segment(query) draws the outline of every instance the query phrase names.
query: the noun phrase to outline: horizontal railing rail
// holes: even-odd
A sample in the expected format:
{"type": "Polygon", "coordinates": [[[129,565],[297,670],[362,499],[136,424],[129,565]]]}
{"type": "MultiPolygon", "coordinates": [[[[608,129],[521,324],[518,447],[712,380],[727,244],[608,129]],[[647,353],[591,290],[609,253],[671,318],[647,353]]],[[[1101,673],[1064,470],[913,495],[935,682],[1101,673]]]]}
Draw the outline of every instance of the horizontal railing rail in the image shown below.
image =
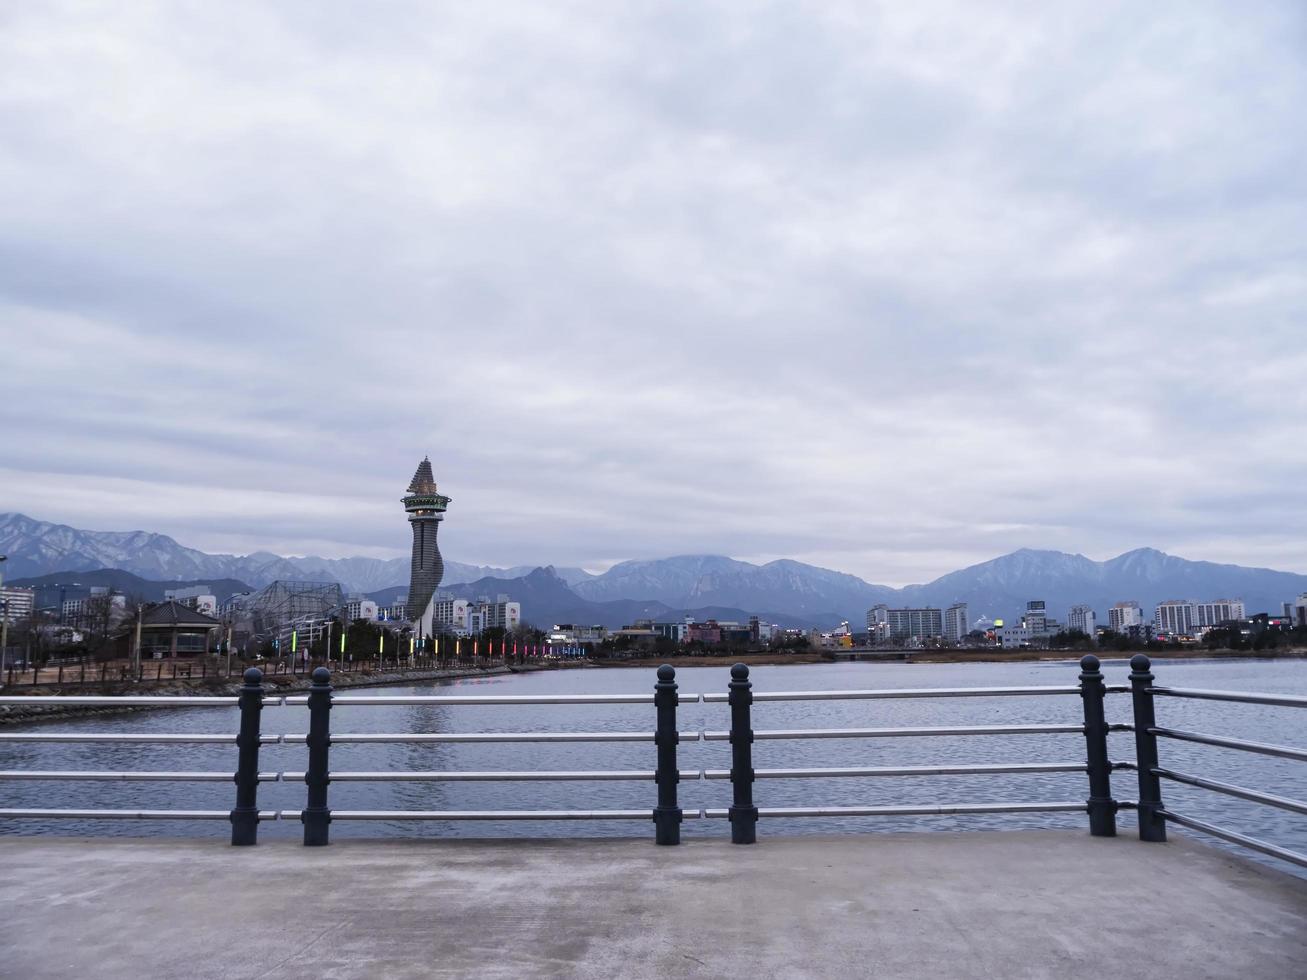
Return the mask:
{"type": "MultiPolygon", "coordinates": [[[[42,732],[0,733],[0,742],[60,742],[138,744],[237,744],[238,735],[218,733],[205,734],[189,733],[113,733],[91,732],[42,732]]],[[[281,735],[259,735],[259,744],[277,744],[281,739],[281,735]]]]}
{"type": "Polygon", "coordinates": [[[1270,856],[1307,869],[1307,855],[1202,821],[1178,814],[1168,809],[1161,809],[1158,813],[1164,820],[1270,856]]]}
{"type": "MultiPolygon", "coordinates": [[[[0,819],[78,819],[82,820],[119,819],[162,820],[172,819],[183,820],[228,820],[231,816],[231,810],[162,810],[140,809],[0,809],[0,819]]],[[[279,811],[274,810],[258,811],[258,819],[262,821],[277,820],[279,811]]]]}
{"type": "MultiPolygon", "coordinates": [[[[501,743],[546,742],[653,742],[655,737],[655,732],[477,732],[465,733],[331,733],[332,743],[501,743]]],[[[287,744],[305,744],[311,736],[303,732],[281,736],[287,744]]]]}
{"type": "MultiPolygon", "coordinates": [[[[999,774],[1087,772],[1087,763],[1015,763],[1011,764],[985,764],[941,766],[857,767],[774,769],[754,769],[755,779],[774,778],[813,778],[870,777],[999,774]]],[[[704,770],[701,774],[704,779],[730,779],[731,770],[704,770]]]]}
{"type": "Polygon", "coordinates": [[[1238,750],[1278,757],[1303,761],[1307,761],[1307,749],[1271,744],[1160,727],[1150,726],[1149,734],[1175,740],[1238,750]]]}
{"type": "MultiPolygon", "coordinates": [[[[24,695],[20,696],[0,696],[0,705],[56,705],[122,707],[230,707],[238,704],[239,698],[235,696],[174,696],[160,695],[156,696],[134,695],[103,696],[61,695],[24,695]]],[[[281,698],[272,699],[279,703],[281,698]]]]}
{"type": "Polygon", "coordinates": [[[1194,689],[1151,686],[1147,690],[1149,694],[1192,699],[1245,703],[1268,706],[1278,706],[1307,708],[1307,697],[1300,696],[1247,692],[1233,692],[1216,690],[1194,689]]]}
{"type": "MultiPolygon", "coordinates": [[[[564,821],[607,820],[647,820],[651,817],[649,809],[630,809],[626,810],[481,810],[459,811],[421,811],[415,810],[375,811],[332,810],[332,820],[407,821],[564,821]]],[[[305,811],[281,811],[282,819],[302,819],[305,811]]],[[[699,811],[685,810],[683,815],[687,820],[700,817],[699,811]]]]}
{"type": "MultiPolygon", "coordinates": [[[[778,692],[753,692],[753,702],[841,700],[882,700],[936,698],[969,698],[1060,695],[1079,695],[1080,687],[1066,686],[986,687],[913,689],[829,690],[778,692]]],[[[706,703],[726,703],[730,694],[706,693],[702,697],[706,703]]],[[[1129,689],[1125,686],[1107,688],[1118,693],[1129,689]]]]}
{"type": "MultiPolygon", "coordinates": [[[[450,782],[525,781],[645,781],[656,779],[657,772],[624,770],[604,771],[545,771],[541,770],[513,771],[333,771],[329,774],[332,782],[352,781],[358,782],[409,781],[450,782]]],[[[680,770],[679,778],[694,780],[702,777],[702,770],[680,770]]],[[[303,780],[308,773],[287,771],[281,774],[284,780],[303,780]]]]}
{"type": "Polygon", "coordinates": [[[1227,795],[1307,815],[1307,802],[1292,799],[1249,789],[1220,781],[1207,779],[1162,768],[1157,768],[1152,771],[1161,778],[1227,795]]]}
{"type": "MultiPolygon", "coordinates": [[[[654,695],[582,695],[559,694],[555,695],[504,695],[430,696],[414,695],[392,696],[332,696],[332,706],[381,706],[414,705],[487,706],[500,705],[511,706],[534,705],[624,705],[629,704],[654,705],[654,695]]],[[[284,699],[287,705],[308,705],[308,696],[289,696],[284,699]]],[[[677,699],[681,704],[697,702],[702,696],[698,694],[680,694],[677,699]]]]}
{"type": "MultiPolygon", "coordinates": [[[[866,816],[967,815],[1050,812],[1087,812],[1088,804],[1082,801],[1055,802],[971,804],[936,804],[914,805],[794,807],[763,807],[756,809],[759,817],[841,817],[866,816]]],[[[708,809],[704,811],[708,818],[730,818],[730,811],[726,809],[708,809]]]]}
{"type": "MultiPolygon", "coordinates": [[[[1066,734],[1084,734],[1084,725],[1063,724],[1059,725],[1005,725],[840,729],[807,729],[757,730],[752,732],[753,739],[863,738],[953,736],[981,735],[1066,734]]],[[[731,738],[731,731],[704,731],[703,738],[708,741],[725,741],[731,738]]],[[[1130,730],[1128,725],[1112,725],[1109,730],[1118,731],[1130,730]]]]}
{"type": "MultiPolygon", "coordinates": [[[[194,771],[113,771],[59,770],[0,770],[0,780],[21,780],[114,781],[174,781],[197,782],[232,782],[236,775],[231,772],[194,771]]],[[[262,772],[257,774],[258,782],[275,782],[280,780],[283,774],[279,772],[262,772]]]]}

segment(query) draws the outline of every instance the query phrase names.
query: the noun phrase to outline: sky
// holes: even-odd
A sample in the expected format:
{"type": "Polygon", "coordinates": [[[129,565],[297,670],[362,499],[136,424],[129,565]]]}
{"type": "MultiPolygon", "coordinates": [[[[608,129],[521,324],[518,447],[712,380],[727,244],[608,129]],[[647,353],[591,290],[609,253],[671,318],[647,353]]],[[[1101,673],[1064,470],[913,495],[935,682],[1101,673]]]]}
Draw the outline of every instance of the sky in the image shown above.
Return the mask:
{"type": "Polygon", "coordinates": [[[160,531],[206,551],[389,557],[407,553],[409,535],[399,499],[424,454],[452,503],[441,532],[445,557],[478,564],[607,567],[620,560],[692,553],[803,560],[896,586],[1029,546],[1104,557],[1146,545],[1191,558],[1307,571],[1307,56],[1307,5],[1287,2],[1011,3],[314,3],[9,3],[0,16],[0,509],[88,529],[160,531]]]}

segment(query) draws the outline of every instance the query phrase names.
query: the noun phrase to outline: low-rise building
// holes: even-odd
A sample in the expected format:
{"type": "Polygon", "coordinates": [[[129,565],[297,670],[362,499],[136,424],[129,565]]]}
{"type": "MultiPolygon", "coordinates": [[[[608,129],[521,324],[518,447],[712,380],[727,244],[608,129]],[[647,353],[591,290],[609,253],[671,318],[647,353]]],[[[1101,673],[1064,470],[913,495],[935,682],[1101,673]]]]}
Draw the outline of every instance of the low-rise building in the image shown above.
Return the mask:
{"type": "Polygon", "coordinates": [[[669,639],[678,644],[685,643],[692,618],[688,617],[684,621],[676,622],[654,622],[651,627],[659,636],[669,639]]]}
{"type": "Polygon", "coordinates": [[[574,624],[556,624],[549,633],[547,642],[552,646],[562,646],[571,647],[601,643],[607,638],[608,632],[605,626],[599,625],[586,626],[574,624]]]}
{"type": "Polygon", "coordinates": [[[207,652],[222,625],[220,621],[176,601],[169,600],[142,611],[140,618],[140,651],[143,658],[161,659],[166,657],[199,656],[207,652]]]}
{"type": "Polygon", "coordinates": [[[1012,625],[996,626],[996,637],[999,646],[1005,649],[1014,649],[1029,648],[1037,636],[1029,627],[1022,624],[1012,625]]]}
{"type": "Polygon", "coordinates": [[[686,643],[698,642],[707,645],[714,645],[722,642],[722,634],[720,626],[715,620],[710,619],[703,623],[693,622],[687,624],[686,643]]]}

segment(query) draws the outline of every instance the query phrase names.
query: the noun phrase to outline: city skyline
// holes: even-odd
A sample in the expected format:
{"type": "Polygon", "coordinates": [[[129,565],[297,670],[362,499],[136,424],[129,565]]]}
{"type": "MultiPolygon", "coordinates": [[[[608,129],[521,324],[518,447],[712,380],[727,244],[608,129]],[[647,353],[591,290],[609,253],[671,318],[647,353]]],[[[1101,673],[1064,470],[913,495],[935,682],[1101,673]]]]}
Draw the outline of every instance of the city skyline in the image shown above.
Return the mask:
{"type": "Polygon", "coordinates": [[[1027,546],[1106,558],[1142,546],[1217,562],[1307,571],[1307,457],[1296,451],[1306,410],[1307,129],[1303,5],[1269,0],[1234,7],[1154,4],[987,5],[786,5],[763,17],[722,5],[652,11],[508,4],[440,11],[402,3],[355,16],[344,8],[15,8],[0,33],[0,81],[8,94],[0,186],[0,340],[7,357],[0,434],[0,508],[83,528],[149,528],[210,552],[396,557],[409,552],[393,491],[427,452],[459,510],[442,543],[461,562],[501,566],[538,562],[600,570],[625,559],[710,552],[758,562],[787,557],[894,586],[917,582],[1027,546]]]}

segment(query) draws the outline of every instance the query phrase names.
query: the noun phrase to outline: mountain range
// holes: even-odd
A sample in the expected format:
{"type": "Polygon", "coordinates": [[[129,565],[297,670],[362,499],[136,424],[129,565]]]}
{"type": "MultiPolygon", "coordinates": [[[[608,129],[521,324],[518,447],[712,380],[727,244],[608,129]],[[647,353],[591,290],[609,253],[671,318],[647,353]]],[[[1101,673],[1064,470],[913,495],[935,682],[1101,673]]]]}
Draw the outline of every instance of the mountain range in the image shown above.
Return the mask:
{"type": "MultiPolygon", "coordinates": [[[[1279,610],[1281,603],[1307,591],[1307,575],[1183,559],[1144,547],[1102,562],[1056,551],[1024,549],[945,575],[929,583],[898,588],[869,583],[852,575],[785,559],[758,565],[712,554],[621,562],[599,576],[574,568],[520,566],[504,569],[447,561],[443,589],[468,598],[505,592],[522,602],[524,618],[534,623],[579,622],[619,626],[640,618],[666,618],[684,614],[740,621],[753,613],[787,626],[832,625],[844,619],[859,628],[870,605],[943,606],[966,601],[971,619],[1018,616],[1029,599],[1044,599],[1049,615],[1062,620],[1072,604],[1089,604],[1103,621],[1113,602],[1134,598],[1147,610],[1163,599],[1243,599],[1249,612],[1279,610]]],[[[409,571],[407,559],[284,557],[264,552],[245,556],[215,555],[184,547],[168,536],[141,531],[113,532],[84,531],[15,514],[0,515],[0,554],[7,554],[6,579],[116,568],[153,582],[238,580],[256,589],[278,578],[338,581],[344,589],[389,599],[406,589],[409,571]]]]}
{"type": "MultiPolygon", "coordinates": [[[[15,578],[106,568],[122,569],[149,580],[200,580],[230,578],[260,588],[275,580],[305,580],[339,582],[346,591],[366,593],[396,585],[408,585],[410,559],[283,557],[264,551],[242,556],[207,553],[183,546],[167,535],[143,531],[113,532],[80,530],[69,526],[40,521],[15,513],[0,514],[0,554],[9,554],[5,575],[15,578]]],[[[513,578],[526,574],[537,566],[522,566],[504,569],[445,561],[445,583],[470,582],[492,574],[513,578]]],[[[591,576],[580,568],[556,568],[556,572],[567,582],[581,581],[591,576]]]]}

